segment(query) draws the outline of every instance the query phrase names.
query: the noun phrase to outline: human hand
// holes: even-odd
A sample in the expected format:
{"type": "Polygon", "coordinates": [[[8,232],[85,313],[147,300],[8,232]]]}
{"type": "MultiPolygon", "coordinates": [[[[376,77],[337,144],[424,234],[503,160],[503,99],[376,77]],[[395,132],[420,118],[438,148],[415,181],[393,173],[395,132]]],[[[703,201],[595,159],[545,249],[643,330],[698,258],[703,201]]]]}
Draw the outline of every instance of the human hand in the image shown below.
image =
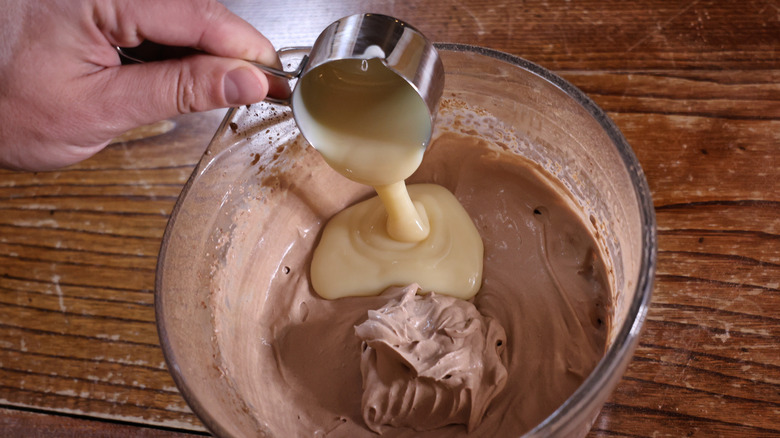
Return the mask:
{"type": "Polygon", "coordinates": [[[46,1],[0,0],[4,13],[0,18],[0,167],[30,170],[47,170],[66,166],[90,157],[106,146],[111,139],[129,129],[179,114],[258,102],[268,94],[269,80],[261,71],[244,60],[278,67],[278,58],[272,44],[252,26],[213,0],[52,0],[46,1]],[[114,46],[133,47],[148,39],[161,44],[195,48],[206,53],[180,59],[123,66],[114,46]]]}

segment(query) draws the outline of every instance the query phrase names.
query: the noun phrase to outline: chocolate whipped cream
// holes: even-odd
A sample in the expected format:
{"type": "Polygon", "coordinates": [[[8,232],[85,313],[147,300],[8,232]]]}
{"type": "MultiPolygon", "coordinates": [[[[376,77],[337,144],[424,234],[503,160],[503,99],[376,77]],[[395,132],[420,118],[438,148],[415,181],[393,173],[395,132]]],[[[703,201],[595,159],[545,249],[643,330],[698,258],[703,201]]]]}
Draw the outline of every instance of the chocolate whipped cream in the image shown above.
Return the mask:
{"type": "MultiPolygon", "coordinates": [[[[480,314],[504,328],[506,336],[501,355],[507,373],[504,381],[495,366],[477,380],[490,382],[495,387],[476,390],[494,394],[456,413],[458,425],[437,416],[429,425],[438,427],[418,432],[410,422],[382,428],[374,419],[388,416],[378,410],[365,421],[363,410],[362,342],[353,327],[366,327],[370,311],[383,308],[396,299],[385,295],[324,300],[313,292],[308,276],[312,252],[324,223],[341,209],[372,196],[371,189],[343,178],[327,166],[316,151],[297,141],[286,145],[282,156],[255,165],[260,192],[247,197],[243,208],[233,214],[232,228],[221,231],[222,261],[213,267],[211,306],[216,329],[214,341],[219,350],[218,367],[233,389],[236,406],[252,414],[257,430],[270,436],[312,436],[345,437],[375,436],[375,428],[385,437],[521,436],[557,409],[581,384],[605,352],[611,294],[606,269],[590,223],[580,212],[561,185],[541,168],[520,156],[511,144],[491,142],[479,126],[451,123],[453,130],[439,132],[429,148],[420,168],[407,182],[440,184],[454,193],[476,225],[485,245],[482,288],[470,302],[480,314]],[[481,422],[470,417],[483,411],[481,422]],[[467,409],[469,421],[461,422],[467,409]]],[[[397,413],[410,408],[399,404],[397,413]]]]}
{"type": "Polygon", "coordinates": [[[489,403],[505,386],[507,373],[501,357],[506,341],[505,331],[496,321],[479,313],[471,302],[434,293],[418,295],[419,286],[415,284],[404,288],[391,288],[382,294],[391,300],[380,309],[368,311],[368,319],[355,328],[356,335],[362,340],[361,369],[363,380],[362,415],[367,427],[381,434],[389,426],[405,426],[419,431],[433,429],[451,424],[465,424],[471,431],[478,425],[489,403]]]}

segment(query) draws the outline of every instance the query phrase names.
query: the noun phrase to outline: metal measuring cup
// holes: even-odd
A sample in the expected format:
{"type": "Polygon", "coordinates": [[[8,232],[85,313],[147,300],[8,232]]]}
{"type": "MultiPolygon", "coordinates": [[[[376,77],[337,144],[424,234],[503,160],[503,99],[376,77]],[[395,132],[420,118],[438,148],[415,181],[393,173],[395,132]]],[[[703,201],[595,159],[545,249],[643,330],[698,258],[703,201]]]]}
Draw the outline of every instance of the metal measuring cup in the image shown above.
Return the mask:
{"type": "MultiPolygon", "coordinates": [[[[253,63],[259,68],[271,75],[288,79],[299,79],[315,68],[329,61],[352,58],[363,59],[380,58],[384,64],[413,86],[428,107],[432,118],[435,116],[444,86],[444,67],[435,48],[422,33],[407,23],[390,16],[379,14],[366,13],[348,16],[334,22],[322,31],[316,40],[309,53],[293,71],[286,71],[260,64],[253,63]]],[[[266,98],[270,101],[290,104],[290,99],[266,98]]]]}
{"type": "MultiPolygon", "coordinates": [[[[302,78],[323,64],[333,61],[348,59],[380,59],[385,66],[404,80],[415,90],[428,109],[429,121],[432,128],[444,85],[444,70],[442,62],[433,44],[419,31],[410,25],[396,18],[379,14],[365,13],[348,16],[336,21],[323,30],[316,40],[309,53],[293,71],[281,70],[259,64],[254,65],[271,75],[288,79],[298,79],[295,88],[301,87],[304,82],[302,78]]],[[[265,98],[271,102],[291,105],[294,116],[296,111],[295,106],[292,102],[292,95],[302,90],[294,89],[291,96],[285,99],[265,98]]],[[[296,121],[303,135],[310,141],[306,124],[296,117],[296,121]]]]}

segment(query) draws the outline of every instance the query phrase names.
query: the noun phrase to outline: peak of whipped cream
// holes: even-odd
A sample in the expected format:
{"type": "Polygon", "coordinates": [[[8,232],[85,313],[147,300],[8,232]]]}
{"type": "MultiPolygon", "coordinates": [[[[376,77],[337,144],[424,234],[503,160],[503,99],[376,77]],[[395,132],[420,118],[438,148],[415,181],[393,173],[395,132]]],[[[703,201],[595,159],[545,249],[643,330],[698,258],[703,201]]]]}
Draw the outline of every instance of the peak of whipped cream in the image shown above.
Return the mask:
{"type": "Polygon", "coordinates": [[[471,302],[435,293],[417,294],[420,286],[413,284],[404,288],[390,288],[382,294],[390,298],[383,308],[368,311],[368,319],[355,327],[355,333],[362,341],[361,368],[363,383],[362,414],[367,427],[380,434],[388,426],[412,428],[419,431],[433,429],[450,424],[464,424],[471,431],[479,424],[491,400],[504,389],[507,373],[502,353],[506,344],[506,332],[496,320],[482,315],[471,302]]]}

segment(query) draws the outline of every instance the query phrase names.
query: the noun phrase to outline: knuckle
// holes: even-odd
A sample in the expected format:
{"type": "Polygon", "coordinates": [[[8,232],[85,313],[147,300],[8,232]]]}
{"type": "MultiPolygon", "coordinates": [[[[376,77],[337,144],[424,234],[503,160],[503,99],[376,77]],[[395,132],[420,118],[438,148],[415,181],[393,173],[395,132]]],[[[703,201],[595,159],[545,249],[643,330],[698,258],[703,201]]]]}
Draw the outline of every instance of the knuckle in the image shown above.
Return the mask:
{"type": "Polygon", "coordinates": [[[185,114],[202,110],[195,84],[194,76],[189,66],[184,62],[179,70],[176,85],[176,107],[179,113],[185,114]]]}

